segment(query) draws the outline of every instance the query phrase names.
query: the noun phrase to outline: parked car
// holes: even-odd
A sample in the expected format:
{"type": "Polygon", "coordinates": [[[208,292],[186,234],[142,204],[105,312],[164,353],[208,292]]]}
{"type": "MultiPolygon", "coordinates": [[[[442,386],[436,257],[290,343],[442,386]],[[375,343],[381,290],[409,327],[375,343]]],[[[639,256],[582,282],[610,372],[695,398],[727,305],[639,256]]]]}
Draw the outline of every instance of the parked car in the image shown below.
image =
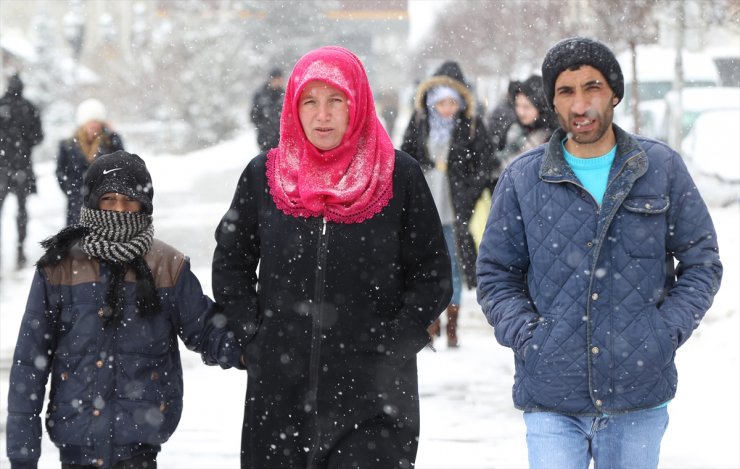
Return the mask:
{"type": "Polygon", "coordinates": [[[664,100],[665,110],[665,117],[663,121],[663,127],[657,137],[675,148],[679,146],[683,138],[687,136],[697,118],[706,111],[728,109],[740,109],[740,87],[694,87],[682,89],[681,98],[681,113],[679,117],[678,104],[678,92],[669,90],[664,100]],[[679,135],[676,125],[680,120],[681,132],[679,135]]]}
{"type": "MultiPolygon", "coordinates": [[[[639,97],[640,126],[639,133],[657,139],[664,125],[665,107],[664,96],[673,89],[675,78],[675,63],[676,53],[675,49],[652,45],[638,46],[636,53],[637,78],[639,97]]],[[[682,55],[684,82],[683,88],[720,86],[721,81],[718,69],[711,55],[697,52],[683,51],[682,55]]],[[[625,94],[621,104],[615,108],[614,121],[624,129],[631,132],[635,132],[632,107],[634,74],[632,64],[632,56],[630,51],[625,51],[617,56],[624,75],[625,94]]]]}
{"type": "Polygon", "coordinates": [[[697,118],[682,144],[682,154],[702,196],[710,206],[725,206],[740,202],[740,131],[740,108],[727,110],[706,111],[697,118]]]}

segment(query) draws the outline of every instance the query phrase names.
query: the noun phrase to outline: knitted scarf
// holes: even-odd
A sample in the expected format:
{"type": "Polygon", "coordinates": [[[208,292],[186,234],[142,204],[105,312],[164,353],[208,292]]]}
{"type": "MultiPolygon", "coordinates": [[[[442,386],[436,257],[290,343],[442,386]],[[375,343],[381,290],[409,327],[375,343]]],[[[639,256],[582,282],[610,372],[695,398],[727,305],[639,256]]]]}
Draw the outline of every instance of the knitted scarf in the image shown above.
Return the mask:
{"type": "Polygon", "coordinates": [[[55,265],[65,257],[74,243],[79,241],[80,249],[86,254],[97,259],[108,268],[110,275],[103,314],[103,318],[107,323],[112,319],[121,318],[123,310],[123,286],[125,273],[128,267],[132,268],[136,275],[136,284],[137,306],[139,313],[145,316],[159,313],[161,309],[151,270],[143,257],[150,249],[153,239],[152,216],[143,213],[105,211],[90,209],[84,206],[81,211],[80,223],[66,227],[56,235],[45,240],[40,244],[47,250],[37,264],[38,266],[55,265]]]}
{"type": "Polygon", "coordinates": [[[301,58],[295,66],[287,85],[281,118],[280,145],[267,154],[267,177],[271,195],[276,205],[283,213],[296,217],[322,216],[329,221],[341,223],[359,223],[379,213],[392,199],[392,179],[395,160],[395,152],[391,140],[378,118],[367,76],[360,60],[348,50],[340,47],[328,46],[310,52],[301,58]],[[349,100],[349,123],[341,143],[334,149],[322,151],[313,146],[307,139],[300,123],[298,109],[300,95],[307,82],[319,80],[343,91],[349,100]]]}

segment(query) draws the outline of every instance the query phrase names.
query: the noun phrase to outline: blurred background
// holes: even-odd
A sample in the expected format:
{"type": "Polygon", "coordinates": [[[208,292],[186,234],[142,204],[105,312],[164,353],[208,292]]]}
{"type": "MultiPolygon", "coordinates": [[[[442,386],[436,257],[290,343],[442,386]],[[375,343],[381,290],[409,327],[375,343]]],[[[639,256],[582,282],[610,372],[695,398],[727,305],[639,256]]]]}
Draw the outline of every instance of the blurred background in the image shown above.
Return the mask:
{"type": "MultiPolygon", "coordinates": [[[[112,126],[126,137],[127,147],[134,151],[185,153],[231,139],[251,125],[247,115],[251,97],[273,67],[282,67],[288,74],[296,60],[306,52],[320,45],[339,44],[351,49],[365,62],[380,114],[396,142],[406,123],[415,85],[445,59],[459,60],[480,101],[481,112],[488,112],[503,96],[508,82],[538,72],[544,52],[556,41],[573,34],[596,37],[613,47],[625,69],[627,96],[615,119],[626,128],[668,140],[670,134],[676,147],[689,129],[665,120],[669,107],[663,102],[668,91],[691,87],[740,87],[740,3],[736,0],[631,0],[619,2],[595,0],[192,0],[0,0],[1,91],[10,75],[19,71],[26,86],[25,96],[41,108],[46,139],[34,152],[35,161],[55,158],[57,141],[74,130],[74,108],[81,100],[94,96],[106,104],[112,126]]],[[[682,118],[681,91],[673,99],[672,112],[682,118]]]]}

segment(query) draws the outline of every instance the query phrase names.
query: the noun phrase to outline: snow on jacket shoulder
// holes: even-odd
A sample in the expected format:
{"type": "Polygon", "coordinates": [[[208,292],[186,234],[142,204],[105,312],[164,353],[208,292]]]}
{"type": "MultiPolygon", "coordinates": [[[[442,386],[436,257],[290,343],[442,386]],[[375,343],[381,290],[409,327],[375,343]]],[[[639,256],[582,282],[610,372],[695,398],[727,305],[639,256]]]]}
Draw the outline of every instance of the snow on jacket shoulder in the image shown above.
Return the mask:
{"type": "Polygon", "coordinates": [[[513,395],[516,407],[527,410],[546,410],[576,415],[617,413],[654,407],[674,397],[678,378],[674,361],[676,349],[686,341],[710,307],[720,283],[722,273],[715,230],[710,215],[679,155],[662,143],[628,134],[616,126],[617,152],[601,207],[585,189],[562,157],[563,130],[558,130],[547,144],[522,155],[505,170],[495,192],[478,259],[479,300],[499,342],[515,351],[516,374],[513,395]]]}
{"type": "Polygon", "coordinates": [[[145,452],[156,452],[175,430],[182,412],[183,382],[177,336],[190,349],[201,353],[207,363],[238,366],[240,352],[227,330],[214,325],[215,304],[203,292],[184,254],[156,239],[145,259],[151,268],[163,312],[145,319],[137,313],[133,271],[129,270],[125,278],[124,308],[121,320],[105,326],[99,315],[108,287],[106,268],[74,247],[68,256],[55,266],[36,269],[15,351],[9,384],[7,438],[7,452],[12,464],[35,464],[40,455],[41,424],[40,418],[47,379],[52,375],[46,424],[50,438],[60,448],[61,462],[107,467],[145,452]]]}

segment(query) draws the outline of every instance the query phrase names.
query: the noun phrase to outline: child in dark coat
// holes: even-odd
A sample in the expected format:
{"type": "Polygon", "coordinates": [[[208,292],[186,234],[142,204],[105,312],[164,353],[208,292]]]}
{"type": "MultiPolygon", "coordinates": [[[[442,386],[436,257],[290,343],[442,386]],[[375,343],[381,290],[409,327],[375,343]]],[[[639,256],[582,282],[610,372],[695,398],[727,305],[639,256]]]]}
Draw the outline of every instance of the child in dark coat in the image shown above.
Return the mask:
{"type": "Polygon", "coordinates": [[[40,418],[47,379],[52,376],[46,425],[51,440],[59,447],[62,468],[156,468],[156,457],[161,445],[173,434],[181,416],[183,404],[183,379],[177,337],[190,349],[201,353],[205,364],[240,367],[240,354],[232,335],[219,326],[217,306],[203,292],[185,254],[153,237],[152,212],[153,186],[144,161],[136,155],[119,151],[94,159],[84,178],[84,202],[79,223],[69,226],[42,243],[47,250],[38,262],[11,367],[8,403],[7,452],[13,468],[35,468],[40,455],[42,430],[40,418]]]}

